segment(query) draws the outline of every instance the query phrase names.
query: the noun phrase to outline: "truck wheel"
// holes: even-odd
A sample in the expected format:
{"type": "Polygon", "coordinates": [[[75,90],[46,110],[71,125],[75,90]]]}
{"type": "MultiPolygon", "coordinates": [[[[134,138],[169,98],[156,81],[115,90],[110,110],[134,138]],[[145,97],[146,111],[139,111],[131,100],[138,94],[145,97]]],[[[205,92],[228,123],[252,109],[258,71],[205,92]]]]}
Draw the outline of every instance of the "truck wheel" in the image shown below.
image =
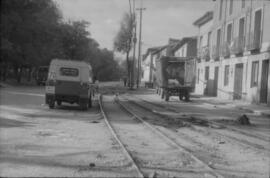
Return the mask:
{"type": "Polygon", "coordinates": [[[54,101],[50,101],[49,106],[50,109],[53,109],[55,105],[55,102],[54,101]]]}
{"type": "Polygon", "coordinates": [[[179,94],[179,100],[183,100],[183,94],[179,94]]]}
{"type": "Polygon", "coordinates": [[[170,97],[169,93],[166,93],[165,101],[169,101],[169,97],[170,97]]]}
{"type": "Polygon", "coordinates": [[[57,105],[60,106],[61,106],[62,101],[61,100],[57,100],[57,105]]]}
{"type": "Polygon", "coordinates": [[[189,92],[186,92],[185,97],[185,101],[190,101],[190,96],[189,92]]]}
{"type": "Polygon", "coordinates": [[[161,98],[164,99],[165,95],[164,91],[162,89],[161,91],[161,98]]]}

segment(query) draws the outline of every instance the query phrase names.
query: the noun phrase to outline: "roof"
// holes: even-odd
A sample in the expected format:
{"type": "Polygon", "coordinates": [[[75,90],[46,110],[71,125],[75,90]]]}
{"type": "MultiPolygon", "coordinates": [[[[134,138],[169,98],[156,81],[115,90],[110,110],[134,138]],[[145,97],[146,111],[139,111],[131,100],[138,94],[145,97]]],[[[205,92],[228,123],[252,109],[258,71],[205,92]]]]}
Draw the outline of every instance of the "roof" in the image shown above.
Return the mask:
{"type": "Polygon", "coordinates": [[[213,11],[209,11],[207,12],[201,17],[194,22],[193,25],[196,26],[200,27],[201,26],[213,19],[213,11]]]}
{"type": "Polygon", "coordinates": [[[67,66],[82,67],[86,67],[84,66],[91,68],[90,64],[84,61],[69,60],[61,59],[54,59],[52,60],[50,65],[60,65],[67,66]]]}
{"type": "Polygon", "coordinates": [[[168,45],[163,45],[165,46],[160,46],[156,47],[148,48],[146,52],[143,56],[143,62],[145,60],[147,56],[151,53],[151,54],[155,54],[166,48],[168,45]]]}
{"type": "Polygon", "coordinates": [[[185,37],[180,40],[177,44],[173,46],[172,51],[175,51],[182,47],[183,45],[192,40],[197,40],[197,37],[195,36],[191,37],[185,37]]]}

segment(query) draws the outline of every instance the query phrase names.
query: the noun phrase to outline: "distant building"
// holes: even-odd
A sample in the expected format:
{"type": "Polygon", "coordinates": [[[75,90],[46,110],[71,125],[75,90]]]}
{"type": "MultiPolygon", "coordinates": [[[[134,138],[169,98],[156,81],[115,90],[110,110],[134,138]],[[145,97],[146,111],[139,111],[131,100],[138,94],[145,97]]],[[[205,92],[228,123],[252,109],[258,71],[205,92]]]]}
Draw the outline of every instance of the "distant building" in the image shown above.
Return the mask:
{"type": "Polygon", "coordinates": [[[172,56],[179,57],[196,57],[197,55],[197,37],[185,37],[177,42],[171,49],[172,56]]]}
{"type": "Polygon", "coordinates": [[[148,48],[146,52],[143,56],[142,65],[142,76],[141,81],[145,84],[153,84],[155,80],[155,71],[156,67],[155,60],[165,53],[166,53],[166,51],[167,45],[163,46],[148,48]]]}
{"type": "Polygon", "coordinates": [[[198,26],[198,32],[197,41],[198,39],[197,48],[197,58],[196,73],[197,79],[196,77],[195,92],[197,94],[201,94],[213,96],[217,96],[217,87],[218,71],[217,66],[219,66],[219,62],[212,60],[210,56],[211,56],[211,48],[213,20],[213,12],[211,11],[212,12],[207,12],[193,23],[197,28],[198,26]]]}
{"type": "MultiPolygon", "coordinates": [[[[200,75],[204,73],[204,82],[206,86],[204,92],[205,94],[216,95],[220,98],[238,100],[242,100],[257,103],[266,103],[270,106],[270,71],[270,64],[269,66],[270,57],[270,2],[266,1],[240,0],[242,1],[224,0],[216,0],[214,5],[213,20],[210,20],[210,12],[206,14],[195,22],[194,25],[198,26],[200,31],[198,38],[202,38],[202,43],[204,43],[203,39],[207,32],[203,32],[202,28],[208,28],[210,33],[209,48],[210,59],[203,55],[203,46],[198,46],[199,52],[198,70],[197,79],[199,80],[203,77],[200,75]],[[204,19],[208,19],[207,23],[201,23],[204,19]],[[207,27],[208,22],[210,26],[211,22],[213,27],[207,27]]],[[[200,86],[199,82],[196,91],[201,92],[200,86]]]]}

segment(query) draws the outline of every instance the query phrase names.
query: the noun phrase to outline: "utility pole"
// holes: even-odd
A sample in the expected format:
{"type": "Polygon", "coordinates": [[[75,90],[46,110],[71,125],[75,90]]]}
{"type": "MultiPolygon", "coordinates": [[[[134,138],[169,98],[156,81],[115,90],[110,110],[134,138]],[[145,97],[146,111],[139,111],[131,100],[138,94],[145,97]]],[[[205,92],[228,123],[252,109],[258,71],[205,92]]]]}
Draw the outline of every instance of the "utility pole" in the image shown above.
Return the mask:
{"type": "Polygon", "coordinates": [[[135,57],[136,53],[136,44],[137,40],[136,31],[137,22],[136,21],[135,6],[135,0],[133,0],[133,18],[132,16],[133,20],[133,58],[132,73],[133,78],[132,80],[133,84],[132,82],[132,86],[136,84],[134,84],[135,76],[135,63],[136,55],[135,57]]]}
{"type": "Polygon", "coordinates": [[[135,9],[140,11],[140,22],[139,37],[139,42],[138,57],[138,66],[137,81],[137,88],[139,88],[140,79],[141,63],[140,64],[141,60],[141,39],[142,23],[142,11],[147,9],[145,8],[143,8],[142,5],[141,3],[141,8],[137,8],[135,9]]]}

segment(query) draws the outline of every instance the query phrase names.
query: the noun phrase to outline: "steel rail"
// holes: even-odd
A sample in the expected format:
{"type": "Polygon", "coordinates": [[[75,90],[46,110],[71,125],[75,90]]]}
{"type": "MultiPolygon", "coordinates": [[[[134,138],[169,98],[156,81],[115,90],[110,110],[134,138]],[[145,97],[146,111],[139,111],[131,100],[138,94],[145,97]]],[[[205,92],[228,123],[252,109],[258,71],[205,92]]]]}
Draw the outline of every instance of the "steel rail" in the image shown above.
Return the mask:
{"type": "MultiPolygon", "coordinates": [[[[199,119],[207,122],[216,128],[225,128],[234,132],[246,135],[254,138],[259,139],[263,141],[269,142],[269,139],[265,138],[264,138],[260,135],[248,133],[249,132],[243,131],[241,130],[224,124],[209,120],[210,119],[199,118],[199,119]]],[[[170,109],[161,106],[160,104],[153,103],[144,99],[142,99],[138,97],[134,96],[135,97],[140,100],[144,102],[154,106],[157,107],[161,108],[167,111],[170,111],[176,113],[181,113],[177,111],[176,110],[175,106],[171,106],[174,108],[168,108],[170,109]]],[[[255,145],[256,149],[263,149],[270,150],[262,146],[257,144],[247,142],[243,140],[240,142],[243,142],[246,146],[250,146],[254,147],[255,145]]],[[[233,139],[239,141],[239,139],[234,138],[230,136],[224,135],[222,135],[231,139],[233,139]]],[[[147,106],[140,106],[142,105],[136,102],[137,105],[146,109],[146,107],[147,106]]],[[[156,114],[163,115],[158,113],[157,113],[149,109],[147,109],[156,114]]],[[[192,115],[191,117],[193,117],[192,115]]]]}
{"type": "MultiPolygon", "coordinates": [[[[227,135],[222,134],[217,131],[213,130],[210,131],[222,137],[224,137],[234,143],[242,146],[251,148],[259,151],[263,151],[267,154],[269,153],[270,149],[258,144],[253,143],[249,143],[251,142],[245,140],[241,140],[237,138],[227,135]]],[[[170,117],[154,111],[148,107],[142,105],[137,102],[129,100],[129,102],[131,102],[139,107],[140,107],[156,115],[158,115],[164,117],[170,117]]],[[[222,126],[222,124],[219,125],[214,122],[209,121],[210,124],[215,128],[223,127],[222,126]]],[[[146,103],[150,104],[154,106],[158,105],[159,104],[149,102],[151,101],[144,101],[144,100],[137,97],[135,97],[146,103]]],[[[202,130],[194,127],[191,125],[194,130],[198,132],[204,133],[206,132],[202,130]]],[[[169,110],[163,107],[159,106],[156,106],[168,111],[169,111],[169,110]]],[[[245,133],[238,132],[235,130],[236,133],[244,134],[245,133]]],[[[224,125],[224,128],[227,128],[228,130],[232,130],[230,129],[224,125]]],[[[177,113],[179,113],[180,112],[174,111],[172,112],[177,113]]],[[[209,120],[203,119],[199,119],[202,120],[207,121],[209,120]]],[[[189,123],[188,121],[186,122],[182,122],[185,123],[189,123]]],[[[170,111],[174,110],[170,108],[170,110],[170,111]]],[[[254,138],[256,138],[255,136],[254,138]]],[[[262,141],[264,141],[263,139],[262,141]]]]}
{"type": "Polygon", "coordinates": [[[129,160],[133,166],[136,171],[138,175],[138,177],[143,178],[145,177],[139,167],[134,160],[131,155],[126,148],[117,135],[115,131],[109,121],[106,114],[105,114],[102,102],[102,95],[100,94],[98,98],[99,98],[99,102],[100,110],[105,121],[105,122],[109,129],[111,133],[114,137],[122,149],[125,155],[129,160]]]}
{"type": "Polygon", "coordinates": [[[205,167],[206,170],[212,173],[218,178],[222,178],[224,177],[215,170],[207,165],[208,164],[198,158],[193,154],[178,143],[176,142],[171,138],[163,132],[153,126],[147,122],[145,121],[139,116],[132,111],[126,106],[122,104],[120,100],[119,101],[118,96],[116,96],[117,100],[116,100],[118,104],[137,119],[142,122],[145,126],[152,130],[153,132],[157,134],[165,140],[173,145],[181,152],[183,152],[187,154],[196,161],[205,167]]]}
{"type": "MultiPolygon", "coordinates": [[[[217,131],[213,130],[210,131],[222,137],[224,137],[228,140],[229,140],[234,143],[242,146],[251,148],[259,151],[263,151],[267,153],[268,154],[270,150],[270,149],[265,147],[262,145],[257,144],[253,143],[249,143],[251,142],[245,140],[241,140],[237,138],[227,135],[222,134],[217,131]]],[[[156,115],[168,117],[170,117],[156,112],[155,112],[151,109],[147,107],[142,105],[137,102],[129,100],[129,102],[131,102],[139,107],[140,107],[156,115]]],[[[198,132],[204,133],[206,132],[198,128],[196,128],[191,125],[194,130],[198,132]]],[[[213,126],[217,128],[223,125],[219,125],[210,121],[209,123],[213,126]]],[[[157,103],[153,104],[149,101],[145,101],[137,97],[135,97],[145,102],[155,106],[156,104],[157,103]]],[[[188,121],[186,122],[182,122],[188,124],[189,123],[188,121]]],[[[180,113],[176,111],[174,111],[172,112],[178,113],[180,113]]],[[[237,133],[244,134],[242,133],[235,131],[237,133]]],[[[162,109],[164,109],[168,111],[168,109],[164,108],[162,109]]],[[[208,121],[209,120],[201,119],[202,120],[208,121]]],[[[226,126],[223,127],[226,128],[229,130],[226,126]]],[[[160,107],[162,106],[157,106],[160,107]]],[[[170,111],[172,110],[171,108],[170,111]]],[[[254,138],[256,138],[255,136],[254,138]]],[[[263,139],[262,141],[264,141],[263,139]]]]}

